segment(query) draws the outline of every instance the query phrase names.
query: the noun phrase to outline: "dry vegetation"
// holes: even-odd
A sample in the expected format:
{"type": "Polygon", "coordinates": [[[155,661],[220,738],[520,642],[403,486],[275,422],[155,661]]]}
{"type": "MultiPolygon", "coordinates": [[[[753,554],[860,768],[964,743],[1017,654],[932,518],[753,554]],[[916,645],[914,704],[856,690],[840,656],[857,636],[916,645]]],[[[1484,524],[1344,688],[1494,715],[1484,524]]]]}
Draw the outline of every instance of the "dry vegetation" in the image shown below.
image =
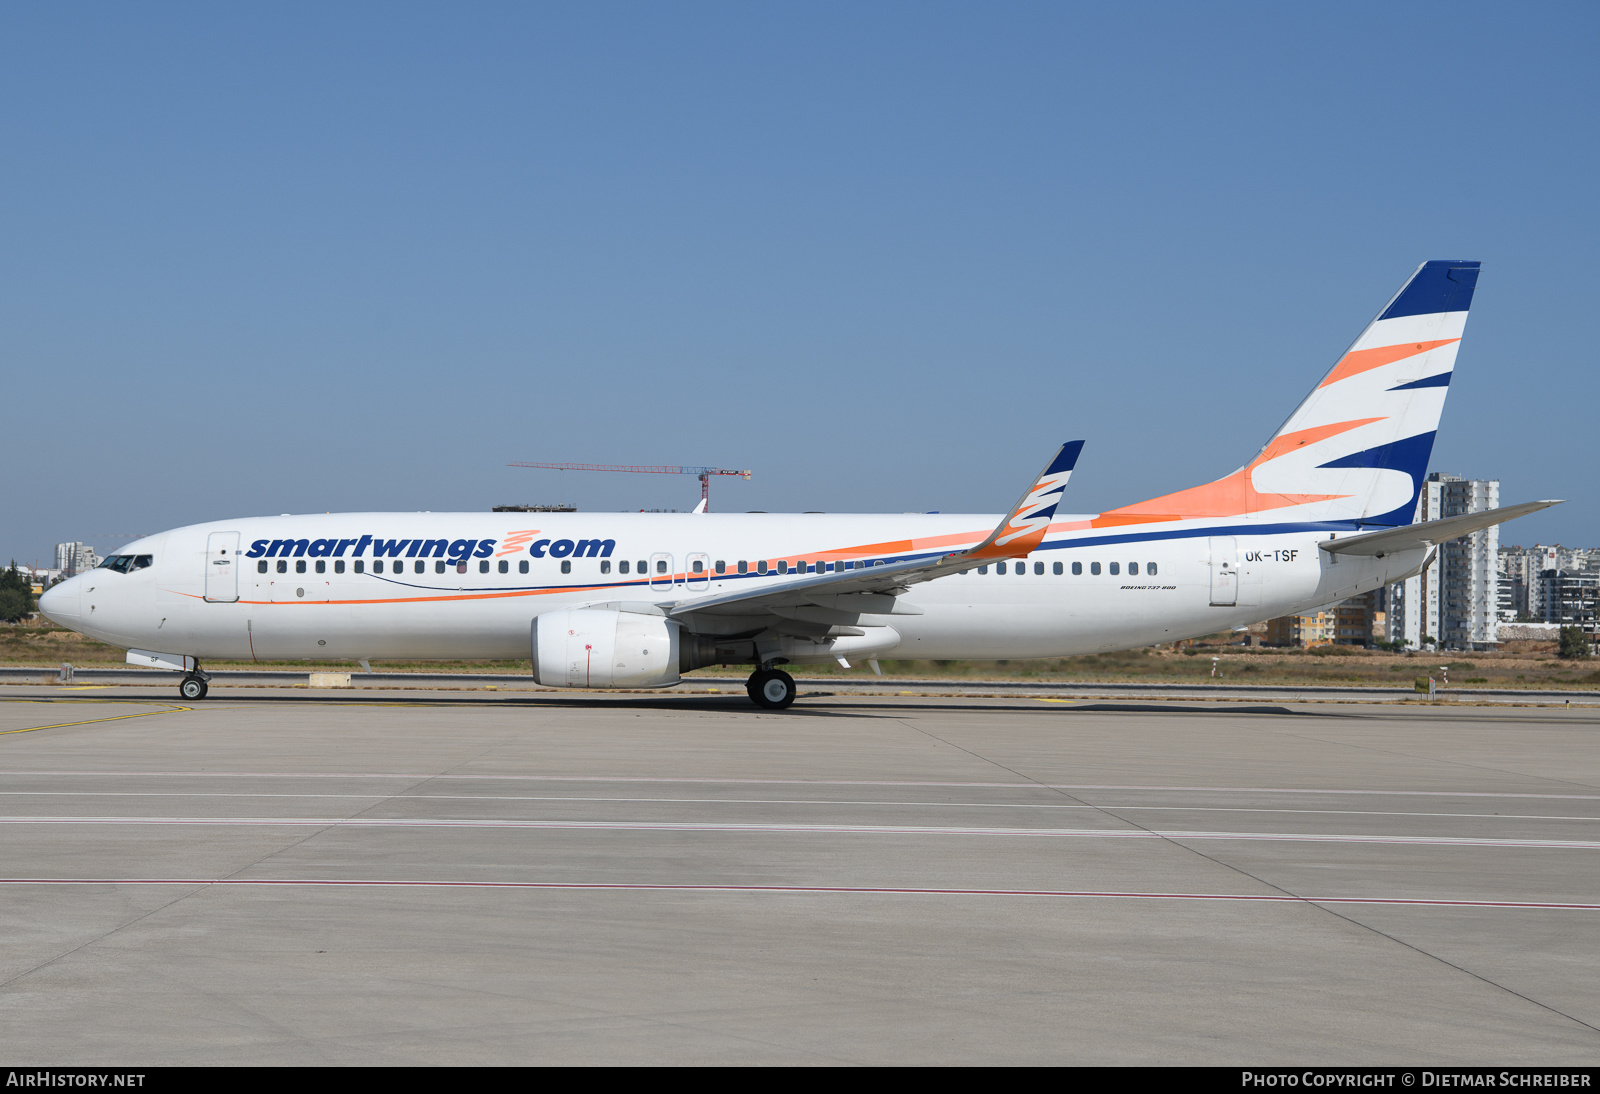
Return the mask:
{"type": "MultiPolygon", "coordinates": [[[[1078,657],[1003,661],[935,661],[883,660],[880,664],[887,676],[903,678],[1030,679],[1045,682],[1192,682],[1211,679],[1213,656],[1221,681],[1233,683],[1409,686],[1415,677],[1434,675],[1447,664],[1450,685],[1479,685],[1500,688],[1594,688],[1600,685],[1600,659],[1573,662],[1556,659],[1554,643],[1518,643],[1522,648],[1491,653],[1396,654],[1335,646],[1309,651],[1235,646],[1236,635],[1220,635],[1179,648],[1161,647],[1078,657]]],[[[124,652],[46,623],[0,625],[0,665],[51,667],[67,662],[79,667],[124,666],[124,652]]],[[[371,662],[376,671],[402,671],[527,673],[528,661],[379,661],[371,662]]],[[[790,669],[798,678],[871,678],[872,670],[862,662],[847,671],[836,666],[795,666],[790,669]]],[[[308,668],[309,661],[268,662],[256,667],[308,668]]],[[[221,669],[253,667],[247,662],[211,662],[208,667],[221,669]]],[[[696,675],[727,676],[734,668],[701,669],[696,675]]],[[[353,663],[318,663],[319,668],[356,667],[353,663]]]]}

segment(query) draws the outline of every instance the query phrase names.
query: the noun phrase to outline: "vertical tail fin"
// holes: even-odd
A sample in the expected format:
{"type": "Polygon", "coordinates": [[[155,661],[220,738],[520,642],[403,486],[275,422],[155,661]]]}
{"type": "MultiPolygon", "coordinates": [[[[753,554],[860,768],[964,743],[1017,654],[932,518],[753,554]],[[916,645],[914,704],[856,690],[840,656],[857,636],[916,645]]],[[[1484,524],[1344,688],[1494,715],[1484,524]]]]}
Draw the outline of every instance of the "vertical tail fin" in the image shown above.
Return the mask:
{"type": "Polygon", "coordinates": [[[1481,264],[1474,261],[1429,261],[1420,266],[1249,464],[1224,479],[1100,515],[1093,524],[1113,525],[1168,520],[1265,514],[1297,521],[1349,521],[1378,525],[1411,524],[1481,264]]]}

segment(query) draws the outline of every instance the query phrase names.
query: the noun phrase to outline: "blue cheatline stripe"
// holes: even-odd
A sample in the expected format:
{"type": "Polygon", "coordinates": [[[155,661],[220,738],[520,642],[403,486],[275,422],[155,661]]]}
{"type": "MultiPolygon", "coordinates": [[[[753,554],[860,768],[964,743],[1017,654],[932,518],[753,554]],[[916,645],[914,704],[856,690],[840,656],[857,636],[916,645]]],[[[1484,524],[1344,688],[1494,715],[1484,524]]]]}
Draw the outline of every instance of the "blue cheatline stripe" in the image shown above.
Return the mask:
{"type": "Polygon", "coordinates": [[[1452,372],[1448,371],[1392,387],[1387,391],[1398,391],[1436,387],[1448,387],[1451,381],[1452,372]]]}
{"type": "Polygon", "coordinates": [[[1481,264],[1475,261],[1434,260],[1423,264],[1381,315],[1380,320],[1423,314],[1469,310],[1481,264]]]}

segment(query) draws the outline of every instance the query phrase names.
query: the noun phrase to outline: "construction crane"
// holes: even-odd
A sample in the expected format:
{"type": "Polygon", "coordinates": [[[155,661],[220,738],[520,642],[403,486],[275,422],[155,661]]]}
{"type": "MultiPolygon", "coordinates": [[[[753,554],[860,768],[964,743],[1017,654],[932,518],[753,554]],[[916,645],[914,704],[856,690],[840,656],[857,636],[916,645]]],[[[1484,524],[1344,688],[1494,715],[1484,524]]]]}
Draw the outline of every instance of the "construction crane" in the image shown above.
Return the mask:
{"type": "Polygon", "coordinates": [[[751,470],[737,470],[699,466],[639,465],[613,465],[570,463],[514,462],[507,465],[513,467],[567,470],[661,474],[689,474],[698,476],[702,489],[701,505],[694,511],[709,512],[709,478],[714,475],[733,475],[749,480],[752,474],[751,470]]]}

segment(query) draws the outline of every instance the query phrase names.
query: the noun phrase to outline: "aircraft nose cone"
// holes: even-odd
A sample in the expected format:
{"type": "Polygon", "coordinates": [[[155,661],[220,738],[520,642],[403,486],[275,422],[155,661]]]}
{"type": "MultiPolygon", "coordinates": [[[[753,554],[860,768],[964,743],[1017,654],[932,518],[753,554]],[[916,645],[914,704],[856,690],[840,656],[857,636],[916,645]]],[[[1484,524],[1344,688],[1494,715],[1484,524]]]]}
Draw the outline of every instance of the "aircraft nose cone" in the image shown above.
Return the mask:
{"type": "Polygon", "coordinates": [[[69,627],[76,627],[81,609],[80,603],[81,599],[80,587],[76,579],[71,579],[48,589],[40,597],[38,603],[39,610],[49,619],[58,624],[69,627]]]}

